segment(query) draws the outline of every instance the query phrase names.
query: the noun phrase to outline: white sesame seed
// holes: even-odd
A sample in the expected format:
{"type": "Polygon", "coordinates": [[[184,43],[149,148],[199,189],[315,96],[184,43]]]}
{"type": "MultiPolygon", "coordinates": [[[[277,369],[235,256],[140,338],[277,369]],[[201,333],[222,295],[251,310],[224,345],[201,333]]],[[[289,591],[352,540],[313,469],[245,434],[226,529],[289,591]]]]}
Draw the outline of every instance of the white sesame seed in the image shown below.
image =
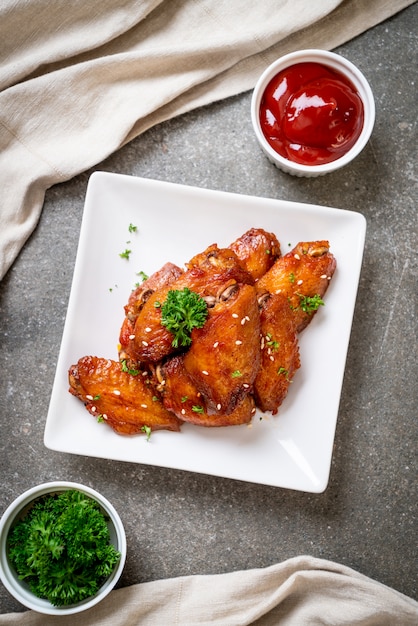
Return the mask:
{"type": "Polygon", "coordinates": [[[131,334],[130,336],[129,334],[129,339],[131,340],[135,339],[135,334],[131,334]]]}
{"type": "Polygon", "coordinates": [[[241,319],[241,325],[244,325],[245,324],[247,320],[245,316],[244,318],[241,319]]]}
{"type": "Polygon", "coordinates": [[[104,420],[107,420],[108,418],[107,414],[103,414],[102,417],[104,420]]]}
{"type": "Polygon", "coordinates": [[[121,394],[120,390],[114,390],[113,393],[115,395],[120,396],[121,394]]]}
{"type": "Polygon", "coordinates": [[[181,414],[184,415],[185,415],[186,412],[184,408],[181,410],[181,414]]]}
{"type": "Polygon", "coordinates": [[[260,341],[261,349],[264,349],[264,345],[265,345],[264,341],[264,337],[261,337],[261,343],[260,341]]]}
{"type": "Polygon", "coordinates": [[[148,404],[141,404],[140,406],[145,409],[148,408],[147,405],[148,404]]]}
{"type": "Polygon", "coordinates": [[[236,340],[235,343],[237,345],[242,345],[242,341],[240,340],[236,340]]]}
{"type": "Polygon", "coordinates": [[[219,344],[219,342],[217,341],[213,344],[213,348],[217,348],[219,344]]]}
{"type": "Polygon", "coordinates": [[[148,376],[148,372],[147,371],[143,371],[142,374],[143,377],[147,377],[148,376]]]}
{"type": "Polygon", "coordinates": [[[144,341],[142,341],[142,345],[146,347],[149,345],[148,342],[144,341]]]}
{"type": "Polygon", "coordinates": [[[301,279],[297,281],[297,285],[301,285],[303,282],[303,280],[301,279]]]}
{"type": "Polygon", "coordinates": [[[295,259],[300,260],[300,256],[297,254],[295,254],[294,257],[295,259]]]}
{"type": "Polygon", "coordinates": [[[146,327],[145,330],[146,334],[147,333],[151,332],[152,329],[150,327],[146,327]]]}
{"type": "Polygon", "coordinates": [[[254,406],[251,411],[251,414],[255,414],[256,410],[256,409],[254,406]]]}
{"type": "Polygon", "coordinates": [[[328,275],[324,274],[320,276],[321,279],[325,279],[328,277],[326,276],[328,275]]]}
{"type": "Polygon", "coordinates": [[[93,401],[93,396],[91,395],[86,395],[86,399],[91,401],[92,399],[93,401]]]}
{"type": "Polygon", "coordinates": [[[243,386],[246,390],[247,389],[251,386],[247,383],[244,383],[243,386]]]}
{"type": "Polygon", "coordinates": [[[327,279],[329,282],[331,280],[331,276],[328,276],[327,279]]]}
{"type": "Polygon", "coordinates": [[[245,317],[247,321],[250,321],[250,318],[247,314],[245,317]]]}
{"type": "Polygon", "coordinates": [[[279,289],[275,291],[275,294],[280,294],[282,290],[280,289],[279,289]]]}
{"type": "Polygon", "coordinates": [[[275,361],[273,360],[275,360],[273,355],[270,355],[269,359],[273,362],[275,361]]]}
{"type": "Polygon", "coordinates": [[[234,318],[238,318],[239,317],[238,314],[234,313],[232,313],[232,317],[234,318]]]}
{"type": "Polygon", "coordinates": [[[206,376],[208,376],[209,375],[207,371],[206,370],[202,370],[202,374],[206,376]]]}
{"type": "Polygon", "coordinates": [[[217,405],[217,409],[218,411],[221,410],[222,406],[220,403],[218,404],[217,405]]]}
{"type": "Polygon", "coordinates": [[[96,412],[97,408],[98,407],[94,406],[92,408],[91,406],[91,411],[94,412],[96,412]]]}

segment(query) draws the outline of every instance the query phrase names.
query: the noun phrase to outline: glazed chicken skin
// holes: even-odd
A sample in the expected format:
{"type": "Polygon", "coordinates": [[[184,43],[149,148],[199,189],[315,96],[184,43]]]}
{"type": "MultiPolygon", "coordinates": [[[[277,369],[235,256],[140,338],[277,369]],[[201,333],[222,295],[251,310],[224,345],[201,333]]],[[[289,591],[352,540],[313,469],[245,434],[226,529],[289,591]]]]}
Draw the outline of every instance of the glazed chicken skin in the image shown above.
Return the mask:
{"type": "Polygon", "coordinates": [[[248,272],[257,280],[267,272],[274,263],[281,255],[281,251],[280,244],[275,234],[271,233],[259,228],[252,228],[246,232],[229,246],[235,253],[248,272]]]}
{"type": "Polygon", "coordinates": [[[135,375],[122,370],[121,363],[107,359],[91,356],[84,356],[78,362],[70,367],[69,372],[70,393],[80,399],[85,405],[87,410],[97,419],[103,420],[117,433],[127,435],[142,433],[145,426],[153,430],[163,430],[180,431],[181,421],[172,413],[166,410],[160,401],[156,399],[155,393],[151,386],[145,382],[140,372],[135,375]]]}
{"type": "Polygon", "coordinates": [[[270,294],[261,301],[260,321],[261,329],[261,363],[254,384],[254,396],[257,407],[263,412],[271,411],[273,415],[277,413],[288,392],[289,387],[300,364],[298,337],[296,330],[295,318],[285,295],[281,294],[270,294]]]}
{"type": "Polygon", "coordinates": [[[255,411],[254,399],[250,394],[246,394],[238,403],[233,411],[227,415],[213,406],[197,388],[185,369],[183,361],[183,355],[177,355],[169,358],[165,364],[158,369],[158,376],[164,407],[173,412],[182,421],[205,427],[215,427],[245,424],[250,422],[255,411]]]}
{"type": "Polygon", "coordinates": [[[128,326],[125,319],[121,329],[120,338],[122,357],[129,359],[131,363],[154,363],[175,352],[172,333],[163,326],[161,322],[162,313],[161,306],[165,301],[170,290],[181,290],[187,288],[203,297],[210,304],[233,283],[254,283],[252,277],[243,267],[234,253],[228,249],[220,249],[214,244],[192,259],[187,265],[188,269],[176,279],[156,290],[149,296],[138,313],[133,326],[128,326]]]}
{"type": "Polygon", "coordinates": [[[194,329],[191,335],[192,343],[183,360],[184,367],[193,382],[208,402],[220,412],[227,414],[231,413],[240,401],[251,389],[257,373],[260,361],[260,348],[258,339],[260,331],[260,318],[256,291],[252,285],[231,285],[228,298],[222,299],[209,309],[209,315],[203,327],[194,329]]]}
{"type": "Polygon", "coordinates": [[[287,297],[295,318],[297,332],[301,332],[312,320],[317,311],[310,308],[308,298],[323,297],[328,287],[336,268],[336,259],[329,250],[329,242],[324,240],[311,242],[300,242],[287,254],[279,258],[257,283],[257,288],[260,293],[267,292],[273,294],[281,293],[287,297]]]}

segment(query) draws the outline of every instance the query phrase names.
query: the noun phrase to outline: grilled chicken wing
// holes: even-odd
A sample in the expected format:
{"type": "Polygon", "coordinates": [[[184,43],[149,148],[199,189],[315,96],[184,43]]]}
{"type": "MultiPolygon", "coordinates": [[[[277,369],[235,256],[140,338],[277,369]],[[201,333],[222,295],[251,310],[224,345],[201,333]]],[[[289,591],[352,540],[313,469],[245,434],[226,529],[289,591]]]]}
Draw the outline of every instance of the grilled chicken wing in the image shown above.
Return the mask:
{"type": "Polygon", "coordinates": [[[164,406],[175,414],[183,421],[206,427],[214,427],[238,425],[247,423],[251,421],[255,409],[253,397],[248,394],[242,399],[231,413],[226,414],[216,409],[196,387],[185,369],[182,355],[171,356],[161,368],[159,378],[161,385],[164,406]]]}
{"type": "Polygon", "coordinates": [[[280,243],[275,235],[259,228],[252,228],[246,232],[229,246],[235,253],[249,273],[257,280],[268,271],[275,261],[281,254],[280,243]]]}
{"type": "Polygon", "coordinates": [[[310,306],[310,299],[316,296],[323,297],[336,268],[336,259],[329,251],[329,241],[316,241],[314,242],[300,242],[289,253],[278,259],[267,273],[257,282],[257,289],[261,292],[266,291],[272,294],[277,293],[284,294],[288,299],[295,316],[297,332],[301,332],[310,322],[317,311],[310,306]]]}
{"type": "MultiPolygon", "coordinates": [[[[135,323],[146,302],[154,292],[167,287],[183,274],[183,270],[177,266],[171,263],[166,263],[162,268],[154,273],[146,280],[131,292],[127,305],[124,307],[125,311],[125,318],[122,324],[119,337],[120,347],[120,360],[126,359],[130,362],[129,347],[135,334],[135,323]]],[[[133,367],[136,364],[132,363],[133,367]]]]}
{"type": "Polygon", "coordinates": [[[294,316],[288,302],[287,297],[281,294],[273,294],[265,298],[261,305],[260,321],[261,327],[261,364],[254,383],[254,396],[257,407],[263,412],[270,411],[275,415],[286,396],[295,373],[300,366],[298,340],[294,316]]]}
{"type": "Polygon", "coordinates": [[[215,301],[219,293],[224,291],[229,284],[238,282],[253,283],[253,279],[243,267],[234,253],[228,249],[220,249],[215,244],[196,256],[187,264],[188,269],[172,282],[153,292],[143,305],[135,321],[134,327],[128,336],[125,328],[120,340],[124,355],[128,356],[134,362],[155,363],[174,352],[172,333],[161,324],[161,305],[165,302],[169,290],[182,290],[186,287],[202,296],[210,304],[215,301]]]}
{"type": "Polygon", "coordinates": [[[155,393],[151,386],[146,384],[141,375],[135,376],[122,370],[120,363],[112,360],[90,356],[85,356],[69,368],[69,391],[83,402],[90,413],[97,418],[101,418],[114,430],[120,434],[130,435],[140,433],[145,426],[153,430],[164,429],[174,431],[180,431],[181,421],[164,407],[161,401],[156,400],[155,393]]]}
{"type": "Polygon", "coordinates": [[[230,414],[251,388],[258,370],[260,359],[259,334],[260,330],[259,311],[256,292],[254,286],[234,284],[230,286],[221,298],[209,311],[209,315],[203,327],[193,329],[191,336],[193,342],[183,358],[185,369],[198,389],[210,403],[220,412],[230,414]]]}

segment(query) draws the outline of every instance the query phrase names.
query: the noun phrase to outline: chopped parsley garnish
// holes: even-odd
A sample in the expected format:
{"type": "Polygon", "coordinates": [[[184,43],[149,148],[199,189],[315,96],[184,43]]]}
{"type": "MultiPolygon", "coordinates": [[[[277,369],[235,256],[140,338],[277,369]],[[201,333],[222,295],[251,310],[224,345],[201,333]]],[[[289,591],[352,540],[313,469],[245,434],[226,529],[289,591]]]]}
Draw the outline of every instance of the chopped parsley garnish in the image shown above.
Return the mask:
{"type": "Polygon", "coordinates": [[[272,336],[269,332],[266,336],[267,341],[266,344],[270,349],[272,352],[276,352],[279,348],[280,347],[280,343],[272,338],[272,336]]]}
{"type": "Polygon", "coordinates": [[[137,230],[137,226],[136,226],[131,223],[130,222],[128,229],[130,233],[136,232],[137,230]]]}
{"type": "Polygon", "coordinates": [[[191,343],[190,333],[195,328],[201,328],[205,323],[208,313],[206,302],[200,295],[192,291],[186,287],[182,290],[170,290],[167,295],[167,299],[163,304],[161,308],[162,311],[161,324],[169,330],[174,336],[172,343],[172,347],[188,347],[191,343]]]}
{"type": "Polygon", "coordinates": [[[137,376],[139,374],[139,370],[133,369],[128,368],[126,360],[122,360],[121,363],[121,367],[123,372],[126,372],[133,376],[137,376]]]}
{"type": "Polygon", "coordinates": [[[277,370],[277,374],[280,375],[284,375],[287,380],[288,380],[289,372],[286,368],[282,367],[281,367],[277,370]]]}
{"type": "Polygon", "coordinates": [[[130,255],[132,251],[133,250],[127,249],[126,249],[118,255],[121,256],[119,257],[129,260],[130,255]]]}
{"type": "Polygon", "coordinates": [[[142,281],[143,282],[149,278],[149,277],[146,273],[141,270],[142,271],[137,272],[137,274],[136,275],[140,277],[142,281]]]}
{"type": "Polygon", "coordinates": [[[204,408],[198,405],[193,405],[192,407],[192,411],[196,413],[200,413],[200,414],[204,413],[204,408]]]}
{"type": "Polygon", "coordinates": [[[241,377],[242,375],[242,374],[239,370],[235,370],[231,375],[233,379],[234,378],[241,377]]]}
{"type": "Polygon", "coordinates": [[[301,294],[297,294],[300,299],[300,308],[306,313],[310,314],[315,311],[321,306],[325,305],[324,301],[322,300],[319,294],[317,294],[311,297],[309,296],[305,296],[301,294]]]}
{"type": "Polygon", "coordinates": [[[149,441],[151,436],[151,432],[152,432],[150,427],[146,425],[143,425],[140,430],[146,434],[146,440],[149,441]]]}

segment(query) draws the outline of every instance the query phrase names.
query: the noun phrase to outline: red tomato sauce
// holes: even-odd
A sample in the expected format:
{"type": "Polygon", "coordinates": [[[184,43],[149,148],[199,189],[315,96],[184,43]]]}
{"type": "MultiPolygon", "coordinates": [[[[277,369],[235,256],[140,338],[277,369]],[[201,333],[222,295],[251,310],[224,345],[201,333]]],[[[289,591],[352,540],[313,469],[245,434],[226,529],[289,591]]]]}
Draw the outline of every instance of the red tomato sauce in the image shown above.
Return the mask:
{"type": "Polygon", "coordinates": [[[347,152],[354,144],[361,133],[364,121],[364,112],[362,100],[353,84],[339,72],[319,63],[311,62],[302,62],[289,67],[278,73],[266,87],[260,104],[260,120],[262,131],[268,142],[277,153],[294,162],[307,165],[317,165],[334,161],[347,152]]]}

